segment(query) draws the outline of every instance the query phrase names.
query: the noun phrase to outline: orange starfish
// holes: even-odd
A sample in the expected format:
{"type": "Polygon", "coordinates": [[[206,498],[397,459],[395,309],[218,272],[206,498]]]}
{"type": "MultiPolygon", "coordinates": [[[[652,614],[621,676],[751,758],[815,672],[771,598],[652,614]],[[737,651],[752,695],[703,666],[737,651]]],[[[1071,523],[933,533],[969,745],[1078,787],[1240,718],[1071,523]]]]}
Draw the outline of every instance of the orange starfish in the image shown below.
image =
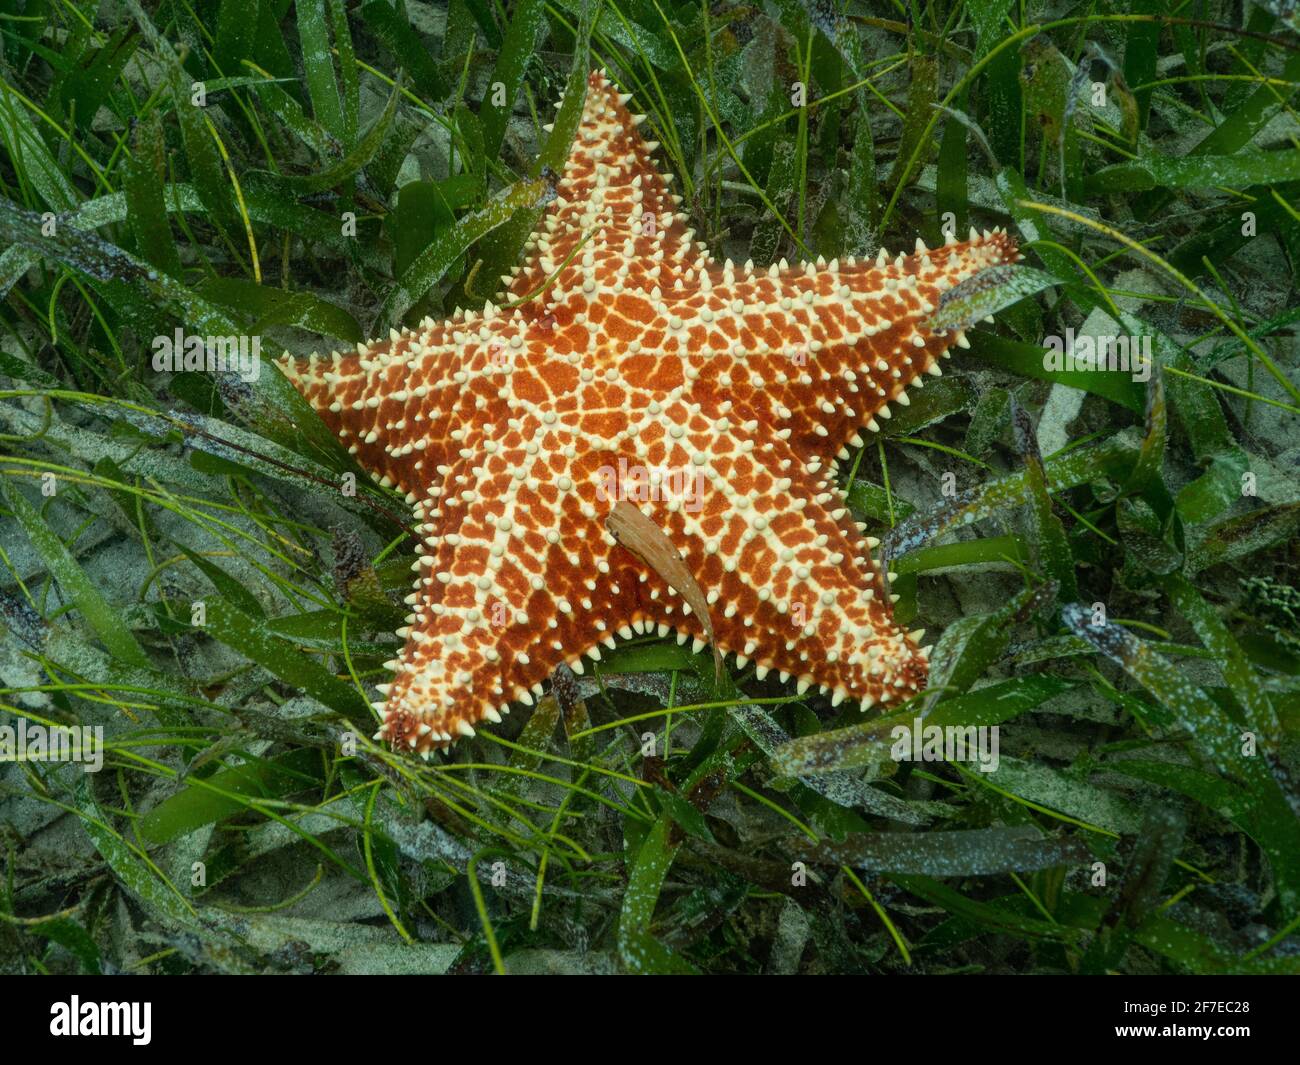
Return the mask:
{"type": "Polygon", "coordinates": [[[1018,259],[1012,239],[1000,231],[905,256],[759,267],[713,262],[682,216],[623,96],[599,72],[591,74],[580,125],[556,194],[501,302],[358,346],[357,352],[281,363],[285,372],[366,469],[407,493],[422,536],[404,646],[382,704],[381,738],[425,757],[533,697],[561,661],[578,672],[618,635],[669,631],[701,648],[707,627],[665,580],[615,541],[605,523],[617,499],[630,499],[660,526],[705,592],[716,645],[765,677],[769,671],[867,706],[912,695],[926,684],[928,650],[894,624],[888,587],[869,554],[879,544],[852,521],[831,480],[831,461],[899,404],[964,334],[926,325],[944,292],[987,268],[1018,259]]]}

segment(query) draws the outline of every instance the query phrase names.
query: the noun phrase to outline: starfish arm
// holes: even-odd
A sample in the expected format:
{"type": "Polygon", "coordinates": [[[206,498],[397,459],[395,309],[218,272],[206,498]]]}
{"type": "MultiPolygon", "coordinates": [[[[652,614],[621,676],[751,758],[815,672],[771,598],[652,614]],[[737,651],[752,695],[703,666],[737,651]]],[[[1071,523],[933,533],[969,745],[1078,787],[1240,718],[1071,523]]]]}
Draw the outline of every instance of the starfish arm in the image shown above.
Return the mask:
{"type": "Polygon", "coordinates": [[[364,469],[385,486],[396,484],[408,492],[424,465],[444,461],[456,392],[447,384],[460,360],[460,351],[442,327],[426,321],[427,328],[392,333],[389,338],[358,345],[354,352],[335,352],[325,358],[295,359],[285,356],[277,364],[364,469]]]}
{"type": "Polygon", "coordinates": [[[425,541],[418,553],[416,590],[406,601],[413,611],[398,634],[407,640],[399,659],[387,664],[396,671],[391,684],[379,686],[384,695],[382,738],[423,755],[469,734],[481,720],[499,722],[513,700],[529,704],[561,662],[582,673],[584,655],[599,657],[599,644],[614,647],[614,633],[630,636],[634,625],[639,632],[650,612],[639,604],[638,565],[629,557],[615,557],[616,543],[602,522],[610,504],[601,500],[603,452],[590,451],[568,462],[559,449],[529,446],[549,434],[548,423],[525,418],[507,427],[493,427],[496,447],[451,465],[444,478],[416,507],[425,541]]]}
{"type": "Polygon", "coordinates": [[[440,468],[455,460],[463,448],[463,420],[483,394],[494,397],[526,344],[535,344],[542,332],[550,342],[563,344],[565,334],[531,321],[521,312],[503,312],[489,305],[483,312],[457,312],[449,322],[435,324],[428,318],[417,329],[392,330],[388,338],[358,345],[355,352],[336,352],[325,358],[294,359],[286,355],[277,364],[359,462],[383,485],[394,485],[414,499],[440,468]]]}
{"type": "Polygon", "coordinates": [[[399,749],[406,747],[424,755],[474,731],[472,725],[489,716],[499,721],[498,703],[508,710],[508,700],[531,699],[525,685],[515,685],[507,692],[502,680],[508,664],[528,663],[526,626],[532,593],[530,574],[539,546],[523,521],[514,526],[507,517],[513,480],[501,454],[461,459],[443,468],[444,475],[414,507],[423,539],[417,550],[415,591],[405,600],[412,611],[398,635],[406,640],[400,657],[387,665],[396,671],[391,683],[378,687],[384,695],[382,737],[399,749]]]}
{"type": "Polygon", "coordinates": [[[596,292],[617,285],[648,291],[658,287],[666,291],[677,285],[691,263],[701,257],[687,223],[677,209],[681,198],[673,194],[651,157],[657,142],[645,142],[637,128],[645,117],[633,114],[626,106],[627,99],[599,70],[590,76],[582,115],[568,161],[537,233],[526,243],[527,259],[507,282],[506,303],[534,294],[552,277],[542,306],[596,301],[596,292]]]}
{"type": "MultiPolygon", "coordinates": [[[[893,622],[889,587],[870,556],[876,542],[863,537],[832,488],[807,472],[795,448],[767,431],[764,422],[742,404],[728,404],[726,410],[689,419],[687,435],[674,439],[670,428],[682,422],[666,411],[666,433],[649,426],[637,440],[648,468],[697,470],[697,482],[675,499],[666,494],[642,506],[664,529],[707,594],[715,643],[723,650],[755,662],[761,679],[770,670],[798,678],[800,691],[817,684],[832,694],[835,704],[849,696],[867,706],[908,696],[923,688],[928,674],[928,652],[893,622]]],[[[642,601],[654,621],[702,641],[707,632],[702,620],[653,574],[642,601]]]]}
{"type": "Polygon", "coordinates": [[[909,404],[908,387],[920,387],[926,374],[940,375],[939,361],[952,345],[967,346],[962,329],[934,330],[928,323],[947,291],[987,269],[1019,259],[1015,244],[1002,232],[992,232],[930,250],[919,243],[915,253],[890,259],[882,252],[874,261],[781,266],[736,276],[735,268],[712,271],[713,311],[691,307],[685,333],[700,325],[696,349],[732,355],[713,368],[707,358],[698,363],[697,391],[706,394],[728,389],[737,402],[749,402],[774,412],[777,431],[789,429],[789,438],[801,453],[829,458],[849,444],[861,445],[860,430],[878,431],[879,421],[891,416],[889,403],[909,404]],[[736,373],[735,359],[743,360],[743,369],[736,373]]]}

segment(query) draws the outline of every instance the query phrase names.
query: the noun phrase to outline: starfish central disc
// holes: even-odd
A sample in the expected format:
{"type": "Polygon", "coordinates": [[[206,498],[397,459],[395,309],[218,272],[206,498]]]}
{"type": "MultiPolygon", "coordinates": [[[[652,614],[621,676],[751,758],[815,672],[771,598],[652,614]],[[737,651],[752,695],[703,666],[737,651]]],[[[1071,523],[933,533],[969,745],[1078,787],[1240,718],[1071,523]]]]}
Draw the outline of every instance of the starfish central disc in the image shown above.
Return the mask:
{"type": "Polygon", "coordinates": [[[886,582],[830,478],[833,460],[890,414],[964,335],[927,325],[944,292],[988,268],[1019,259],[1013,241],[1001,230],[902,256],[754,268],[713,261],[693,234],[622,97],[599,71],[591,75],[574,147],[541,223],[499,304],[408,330],[331,357],[281,361],[282,369],[367,470],[408,493],[422,536],[405,645],[383,694],[381,735],[396,747],[428,755],[532,697],[561,661],[577,669],[617,635],[670,631],[701,646],[706,625],[664,578],[615,541],[605,524],[616,500],[632,501],[663,530],[706,595],[715,643],[765,677],[770,670],[867,706],[913,695],[927,682],[927,650],[895,625],[886,582]]]}

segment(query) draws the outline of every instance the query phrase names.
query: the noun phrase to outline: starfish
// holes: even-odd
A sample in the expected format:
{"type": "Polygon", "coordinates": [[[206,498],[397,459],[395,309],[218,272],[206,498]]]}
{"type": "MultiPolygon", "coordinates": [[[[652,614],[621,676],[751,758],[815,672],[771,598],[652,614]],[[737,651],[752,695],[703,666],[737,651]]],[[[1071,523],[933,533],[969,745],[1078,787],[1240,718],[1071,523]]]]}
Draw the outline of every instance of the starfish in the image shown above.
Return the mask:
{"type": "Polygon", "coordinates": [[[579,672],[618,636],[671,632],[699,650],[710,627],[716,647],[768,674],[869,706],[911,696],[926,685],[929,649],[894,623],[889,585],[870,554],[880,544],[850,517],[831,479],[834,457],[844,458],[931,374],[952,345],[968,346],[961,329],[934,330],[927,324],[945,292],[989,268],[1019,259],[1014,241],[1000,230],[901,256],[762,267],[715,262],[694,235],[638,127],[643,121],[601,71],[591,74],[573,148],[542,221],[498,301],[323,358],[280,360],[284,372],[372,477],[407,494],[421,537],[403,649],[381,694],[379,739],[426,757],[534,697],[561,662],[579,672]],[[606,524],[617,500],[631,501],[661,529],[707,597],[707,620],[654,568],[619,543],[606,524]]]}

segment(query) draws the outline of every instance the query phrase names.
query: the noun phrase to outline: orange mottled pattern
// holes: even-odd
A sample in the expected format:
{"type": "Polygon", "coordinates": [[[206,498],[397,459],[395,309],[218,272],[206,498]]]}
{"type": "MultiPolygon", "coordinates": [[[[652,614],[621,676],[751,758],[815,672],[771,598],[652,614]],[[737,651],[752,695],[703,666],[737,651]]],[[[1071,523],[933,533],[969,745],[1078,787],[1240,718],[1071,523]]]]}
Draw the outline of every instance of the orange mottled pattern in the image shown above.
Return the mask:
{"type": "Polygon", "coordinates": [[[763,267],[714,261],[692,232],[624,97],[598,71],[589,80],[580,127],[554,199],[498,299],[479,312],[462,312],[329,357],[282,361],[283,370],[368,471],[408,494],[421,539],[403,649],[382,692],[380,737],[425,757],[534,697],[561,661],[578,670],[621,637],[654,631],[702,647],[706,627],[667,583],[616,542],[605,524],[616,499],[628,499],[653,519],[681,553],[705,593],[716,644],[746,665],[864,706],[897,701],[925,687],[928,649],[894,624],[888,583],[831,479],[832,465],[938,369],[949,347],[967,343],[960,329],[934,330],[927,324],[948,290],[989,268],[1017,260],[1015,243],[1000,230],[899,256],[763,267]]]}

